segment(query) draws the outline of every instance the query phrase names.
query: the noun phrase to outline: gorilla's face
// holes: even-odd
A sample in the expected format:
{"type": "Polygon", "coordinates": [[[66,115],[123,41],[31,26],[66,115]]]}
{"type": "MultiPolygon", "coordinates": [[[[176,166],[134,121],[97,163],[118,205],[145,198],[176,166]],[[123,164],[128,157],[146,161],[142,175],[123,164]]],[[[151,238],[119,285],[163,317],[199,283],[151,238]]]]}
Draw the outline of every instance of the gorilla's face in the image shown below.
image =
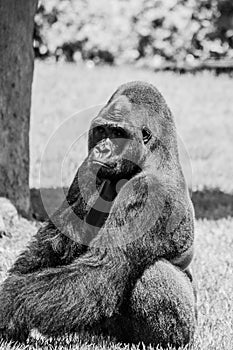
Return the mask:
{"type": "Polygon", "coordinates": [[[99,178],[116,180],[120,178],[125,178],[130,179],[139,172],[140,172],[148,150],[146,146],[152,136],[149,129],[145,127],[141,127],[132,123],[132,110],[131,105],[125,97],[120,97],[105,108],[100,113],[93,121],[89,133],[89,162],[94,171],[95,167],[99,167],[98,176],[99,178]]]}

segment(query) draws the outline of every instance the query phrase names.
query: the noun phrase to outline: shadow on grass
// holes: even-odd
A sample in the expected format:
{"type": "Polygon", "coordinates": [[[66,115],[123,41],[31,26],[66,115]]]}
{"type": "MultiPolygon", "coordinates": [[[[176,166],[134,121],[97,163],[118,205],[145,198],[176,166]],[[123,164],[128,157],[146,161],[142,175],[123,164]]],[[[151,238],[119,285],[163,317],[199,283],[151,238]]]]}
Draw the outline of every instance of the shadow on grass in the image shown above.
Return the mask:
{"type": "MultiPolygon", "coordinates": [[[[203,219],[203,218],[215,220],[229,217],[233,217],[233,194],[228,194],[223,192],[218,189],[204,189],[200,191],[194,191],[192,195],[192,200],[194,205],[196,218],[199,219],[203,219]]],[[[34,218],[38,220],[43,221],[48,218],[48,215],[51,215],[60,205],[64,196],[64,192],[67,193],[67,188],[48,188],[46,189],[31,189],[31,196],[32,214],[34,218]],[[41,194],[41,190],[43,194],[43,199],[46,203],[47,212],[46,211],[41,198],[41,194]]]]}
{"type": "Polygon", "coordinates": [[[211,219],[215,220],[229,217],[233,217],[233,193],[226,193],[216,188],[217,189],[204,189],[200,191],[194,191],[192,195],[192,201],[194,205],[195,213],[197,219],[201,219],[205,218],[211,220],[211,219]]]}

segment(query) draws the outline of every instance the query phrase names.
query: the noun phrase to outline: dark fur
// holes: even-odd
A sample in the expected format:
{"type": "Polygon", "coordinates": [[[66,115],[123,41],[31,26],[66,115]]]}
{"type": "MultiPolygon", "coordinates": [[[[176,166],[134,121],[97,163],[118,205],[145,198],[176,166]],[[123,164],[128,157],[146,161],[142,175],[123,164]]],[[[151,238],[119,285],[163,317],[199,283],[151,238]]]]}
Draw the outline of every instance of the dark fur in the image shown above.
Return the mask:
{"type": "Polygon", "coordinates": [[[92,157],[91,132],[89,139],[89,156],[80,167],[67,196],[67,200],[54,216],[36,235],[26,251],[18,258],[9,272],[9,276],[2,284],[0,294],[0,329],[4,337],[16,340],[25,340],[32,328],[36,328],[45,335],[59,335],[63,333],[87,329],[91,332],[102,332],[115,336],[119,341],[140,342],[165,345],[169,343],[178,346],[192,340],[195,326],[195,301],[190,272],[186,272],[191,259],[194,234],[193,219],[193,210],[179,161],[175,127],[172,115],[163,98],[156,88],[146,83],[132,82],[120,87],[94,121],[93,125],[107,123],[116,124],[128,129],[137,142],[124,151],[139,163],[139,168],[119,158],[113,171],[106,171],[96,177],[93,171],[92,157]],[[106,178],[113,179],[130,178],[117,195],[108,216],[104,218],[101,229],[95,231],[89,228],[85,221],[98,197],[98,191],[93,191],[97,180],[97,188],[106,178]],[[147,145],[143,144],[141,130],[145,126],[151,130],[152,136],[147,145]],[[80,192],[80,182],[85,191],[80,192]]]}

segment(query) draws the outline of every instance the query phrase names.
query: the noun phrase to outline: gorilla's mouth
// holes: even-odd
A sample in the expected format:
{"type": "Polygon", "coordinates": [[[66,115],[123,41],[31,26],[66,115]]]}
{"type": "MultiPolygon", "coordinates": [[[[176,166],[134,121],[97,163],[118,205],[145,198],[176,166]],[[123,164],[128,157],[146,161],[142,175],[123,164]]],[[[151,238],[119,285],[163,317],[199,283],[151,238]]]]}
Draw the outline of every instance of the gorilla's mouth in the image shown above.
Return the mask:
{"type": "Polygon", "coordinates": [[[110,165],[103,162],[96,160],[91,161],[94,163],[92,164],[101,165],[99,166],[109,169],[113,168],[110,166],[110,165]]]}

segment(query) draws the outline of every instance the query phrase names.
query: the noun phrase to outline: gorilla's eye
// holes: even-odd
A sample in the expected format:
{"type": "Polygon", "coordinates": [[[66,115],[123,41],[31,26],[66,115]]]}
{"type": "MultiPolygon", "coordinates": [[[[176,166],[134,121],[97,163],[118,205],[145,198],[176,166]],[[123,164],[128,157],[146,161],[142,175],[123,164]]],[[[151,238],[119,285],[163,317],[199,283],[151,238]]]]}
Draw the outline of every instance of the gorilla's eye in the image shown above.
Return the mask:
{"type": "Polygon", "coordinates": [[[100,134],[104,134],[105,133],[105,129],[104,128],[100,126],[101,127],[96,128],[97,130],[96,131],[100,134]]]}
{"type": "Polygon", "coordinates": [[[124,138],[125,136],[125,135],[122,129],[120,128],[113,128],[111,132],[112,138],[124,138]]]}
{"type": "Polygon", "coordinates": [[[98,126],[94,128],[93,131],[93,139],[95,143],[95,144],[102,140],[102,139],[106,138],[106,133],[105,128],[101,126],[98,126]]]}
{"type": "Polygon", "coordinates": [[[151,138],[152,137],[152,133],[151,132],[147,127],[143,127],[142,132],[143,140],[144,144],[147,144],[151,138]]]}

